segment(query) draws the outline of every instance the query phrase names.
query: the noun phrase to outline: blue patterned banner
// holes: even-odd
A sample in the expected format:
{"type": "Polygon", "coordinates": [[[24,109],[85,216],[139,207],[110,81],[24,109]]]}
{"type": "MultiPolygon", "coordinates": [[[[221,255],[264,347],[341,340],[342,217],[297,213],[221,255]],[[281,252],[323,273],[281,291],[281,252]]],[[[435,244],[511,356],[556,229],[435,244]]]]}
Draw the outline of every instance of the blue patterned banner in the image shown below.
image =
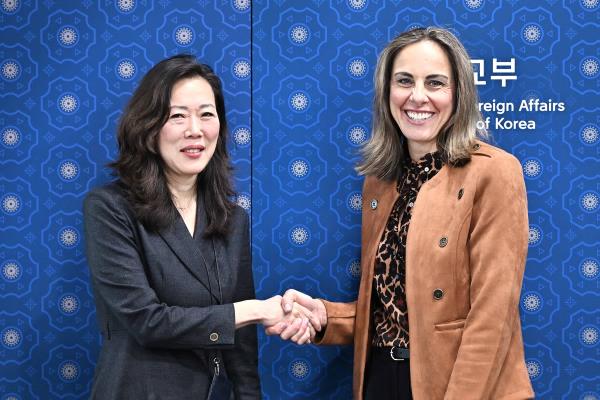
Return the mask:
{"type": "MultiPolygon", "coordinates": [[[[81,202],[89,189],[112,179],[106,165],[116,154],[115,129],[123,107],[144,73],[157,61],[177,53],[191,53],[212,66],[223,81],[231,135],[230,150],[236,170],[237,203],[252,213],[253,265],[258,298],[264,298],[294,288],[331,300],[352,301],[356,296],[360,272],[361,179],[354,171],[360,147],[370,136],[372,79],[378,53],[393,36],[411,27],[437,25],[453,29],[470,51],[485,118],[496,143],[521,160],[528,191],[530,227],[528,260],[520,303],[528,371],[538,399],[600,399],[600,242],[598,237],[600,185],[600,5],[598,0],[315,0],[307,1],[249,0],[110,0],[73,2],[24,0],[0,0],[0,399],[87,399],[101,341],[83,248],[81,202]]],[[[265,399],[297,398],[334,399],[351,397],[352,349],[344,347],[297,346],[260,333],[260,370],[265,399]]]]}

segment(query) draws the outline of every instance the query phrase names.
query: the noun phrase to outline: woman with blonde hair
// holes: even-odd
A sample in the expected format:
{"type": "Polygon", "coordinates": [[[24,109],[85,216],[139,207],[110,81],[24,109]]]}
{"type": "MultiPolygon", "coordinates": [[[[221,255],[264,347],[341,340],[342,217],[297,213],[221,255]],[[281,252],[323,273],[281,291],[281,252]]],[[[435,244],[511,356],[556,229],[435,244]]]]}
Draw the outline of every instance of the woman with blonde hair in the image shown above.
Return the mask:
{"type": "MultiPolygon", "coordinates": [[[[356,399],[525,399],[534,397],[525,365],[518,305],[528,245],[528,228],[526,194],[520,163],[515,157],[482,141],[487,134],[476,130],[476,122],[481,119],[470,59],[460,41],[448,30],[431,27],[405,32],[390,42],[380,55],[375,76],[374,120],[372,137],[366,145],[358,172],[366,176],[363,189],[361,279],[357,302],[333,303],[290,290],[283,296],[282,305],[288,311],[295,302],[303,305],[319,316],[323,328],[313,340],[318,344],[355,344],[353,393],[356,399]]],[[[294,328],[277,325],[267,331],[286,339],[296,332],[294,328]]]]}

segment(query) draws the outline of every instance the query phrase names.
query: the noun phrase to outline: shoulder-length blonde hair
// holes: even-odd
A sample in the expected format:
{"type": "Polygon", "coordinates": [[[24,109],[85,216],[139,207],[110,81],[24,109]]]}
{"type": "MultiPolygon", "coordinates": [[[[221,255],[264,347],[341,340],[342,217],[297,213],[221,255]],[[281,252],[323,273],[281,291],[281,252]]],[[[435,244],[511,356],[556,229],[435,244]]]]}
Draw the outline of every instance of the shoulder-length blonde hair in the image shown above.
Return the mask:
{"type": "Polygon", "coordinates": [[[473,69],[467,52],[456,36],[446,29],[435,27],[428,27],[411,30],[403,33],[390,42],[380,54],[375,73],[375,89],[373,119],[373,131],[370,139],[362,149],[363,161],[357,166],[357,172],[362,175],[373,175],[381,179],[389,180],[398,178],[400,169],[406,158],[406,139],[392,116],[390,108],[390,97],[391,71],[395,58],[405,47],[418,42],[427,40],[437,43],[444,50],[450,61],[455,88],[454,95],[454,106],[452,114],[437,136],[437,146],[445,161],[452,166],[462,166],[470,160],[472,150],[477,138],[487,138],[487,132],[477,129],[476,122],[482,119],[478,106],[478,96],[474,82],[473,69]]]}

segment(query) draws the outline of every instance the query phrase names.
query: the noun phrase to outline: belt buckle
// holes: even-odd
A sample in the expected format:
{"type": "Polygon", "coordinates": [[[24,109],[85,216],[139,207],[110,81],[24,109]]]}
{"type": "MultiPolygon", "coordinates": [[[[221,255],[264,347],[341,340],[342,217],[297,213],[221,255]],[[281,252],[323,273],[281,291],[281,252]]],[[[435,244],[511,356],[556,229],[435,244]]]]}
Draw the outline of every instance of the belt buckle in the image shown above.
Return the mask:
{"type": "Polygon", "coordinates": [[[396,348],[395,346],[390,349],[390,356],[392,360],[397,361],[404,361],[407,359],[403,358],[396,358],[394,354],[394,349],[396,348]]]}

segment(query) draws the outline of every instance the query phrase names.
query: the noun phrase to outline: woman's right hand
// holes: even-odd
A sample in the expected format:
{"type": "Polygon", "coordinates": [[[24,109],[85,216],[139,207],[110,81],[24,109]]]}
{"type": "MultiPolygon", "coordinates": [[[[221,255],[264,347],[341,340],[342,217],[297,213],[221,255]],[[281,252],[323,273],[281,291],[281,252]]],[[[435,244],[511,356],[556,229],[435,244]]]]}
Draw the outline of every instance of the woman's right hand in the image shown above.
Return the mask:
{"type": "Polygon", "coordinates": [[[289,339],[298,344],[309,343],[316,333],[315,330],[320,330],[321,326],[320,321],[309,309],[295,302],[287,313],[282,308],[283,297],[278,295],[261,302],[262,317],[260,322],[264,325],[267,334],[274,329],[278,331],[283,330],[287,330],[289,335],[284,339],[289,339]]]}
{"type": "Polygon", "coordinates": [[[260,323],[266,327],[274,325],[284,319],[285,315],[281,307],[281,300],[282,296],[278,295],[265,300],[260,301],[260,307],[261,313],[260,323]]]}
{"type": "MultiPolygon", "coordinates": [[[[313,298],[301,292],[291,289],[286,291],[283,297],[279,296],[274,296],[281,299],[280,305],[286,314],[289,313],[293,315],[295,309],[305,310],[313,317],[309,320],[314,328],[311,332],[310,340],[313,341],[317,331],[320,331],[326,327],[327,323],[327,312],[322,301],[313,298]]],[[[283,323],[279,323],[265,328],[266,335],[278,335],[284,340],[291,340],[297,343],[298,334],[301,328],[297,323],[291,325],[283,323]]]]}

